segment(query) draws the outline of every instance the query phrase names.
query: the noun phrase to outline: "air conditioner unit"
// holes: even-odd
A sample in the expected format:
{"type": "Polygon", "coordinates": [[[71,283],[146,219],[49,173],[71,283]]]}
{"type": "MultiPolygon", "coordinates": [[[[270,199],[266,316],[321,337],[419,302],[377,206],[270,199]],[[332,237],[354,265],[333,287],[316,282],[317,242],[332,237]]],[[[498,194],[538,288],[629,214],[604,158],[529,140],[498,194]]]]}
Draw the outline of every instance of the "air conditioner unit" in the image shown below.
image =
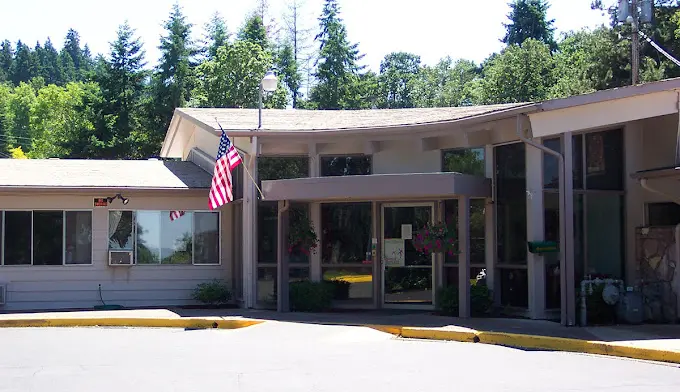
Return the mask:
{"type": "Polygon", "coordinates": [[[133,251],[115,250],[109,250],[109,266],[130,266],[134,264],[133,251]]]}
{"type": "Polygon", "coordinates": [[[6,285],[4,284],[0,284],[0,306],[5,305],[6,303],[6,285]]]}

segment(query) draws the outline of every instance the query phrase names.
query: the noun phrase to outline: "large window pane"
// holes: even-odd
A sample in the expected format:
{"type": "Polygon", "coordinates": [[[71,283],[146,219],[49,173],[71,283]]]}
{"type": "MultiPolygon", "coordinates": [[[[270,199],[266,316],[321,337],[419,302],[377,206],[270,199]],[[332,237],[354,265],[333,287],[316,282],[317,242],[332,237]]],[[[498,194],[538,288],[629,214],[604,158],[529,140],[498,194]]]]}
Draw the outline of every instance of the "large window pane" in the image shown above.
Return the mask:
{"type": "Polygon", "coordinates": [[[508,306],[528,308],[528,277],[526,269],[509,269],[504,268],[499,269],[500,277],[501,299],[501,305],[508,306]]]}
{"type": "MultiPolygon", "coordinates": [[[[195,241],[194,248],[194,264],[217,264],[220,262],[219,257],[219,213],[197,212],[194,215],[194,237],[195,241]]],[[[240,225],[237,230],[242,231],[240,225]]],[[[240,208],[234,212],[240,212],[240,208]]],[[[235,245],[239,247],[240,243],[235,245]]]]}
{"type": "Polygon", "coordinates": [[[590,133],[585,135],[586,149],[586,185],[587,189],[605,190],[623,190],[623,136],[621,130],[614,130],[602,132],[590,133]]]}
{"type": "Polygon", "coordinates": [[[90,264],[92,261],[92,213],[89,211],[65,211],[66,225],[66,232],[65,239],[66,241],[65,264],[90,264]]]}
{"type": "Polygon", "coordinates": [[[170,211],[161,211],[160,216],[162,225],[159,227],[161,239],[160,250],[160,259],[162,264],[190,264],[192,261],[192,226],[193,212],[186,212],[183,216],[176,219],[174,221],[170,219],[170,211]]]}
{"type": "Polygon", "coordinates": [[[346,302],[354,304],[360,303],[363,304],[371,304],[373,296],[373,272],[371,266],[354,268],[343,267],[326,268],[322,268],[323,280],[331,282],[336,285],[335,287],[334,300],[341,303],[346,302]]]}
{"type": "Polygon", "coordinates": [[[265,180],[275,180],[284,179],[303,178],[309,176],[309,161],[308,157],[282,157],[262,156],[258,158],[258,177],[260,181],[265,180]]]}
{"type": "MultiPolygon", "coordinates": [[[[294,228],[305,228],[311,225],[309,211],[309,205],[307,204],[297,203],[299,204],[292,204],[289,213],[289,219],[290,231],[294,228]]],[[[298,247],[292,247],[289,256],[289,263],[294,264],[308,264],[310,260],[309,253],[307,253],[302,249],[298,247]]],[[[288,246],[293,245],[289,243],[288,246]]]]}
{"type": "Polygon", "coordinates": [[[33,211],[33,250],[34,254],[33,265],[63,265],[63,211],[33,211]]]}
{"type": "Polygon", "coordinates": [[[337,176],[360,175],[370,175],[372,171],[371,168],[371,156],[348,156],[344,157],[321,157],[321,176],[337,176]]]}
{"type": "MultiPolygon", "coordinates": [[[[485,254],[485,219],[486,203],[485,199],[471,199],[470,204],[470,263],[484,264],[486,259],[485,254]]],[[[445,222],[458,233],[458,199],[445,200],[445,222]]],[[[453,255],[445,254],[445,264],[455,264],[459,261],[457,255],[453,255]]]]}
{"type": "Polygon", "coordinates": [[[583,171],[584,166],[583,155],[583,135],[574,135],[572,139],[573,146],[572,144],[573,152],[572,156],[573,166],[573,189],[583,189],[583,184],[584,180],[583,171]]]}
{"type": "Polygon", "coordinates": [[[4,237],[3,233],[4,223],[4,215],[3,211],[0,211],[0,265],[4,264],[3,263],[2,255],[3,251],[4,237]]]}
{"type": "Polygon", "coordinates": [[[116,250],[134,250],[133,225],[133,211],[109,211],[109,249],[116,250]]]}
{"type": "Polygon", "coordinates": [[[161,211],[136,211],[136,255],[138,264],[158,264],[161,260],[161,211]]]}
{"type": "Polygon", "coordinates": [[[648,217],[648,222],[649,226],[674,226],[680,223],[680,205],[672,202],[665,203],[651,203],[647,205],[648,217]]]}
{"type": "Polygon", "coordinates": [[[371,263],[371,203],[339,203],[337,204],[322,204],[321,209],[321,219],[322,237],[321,241],[322,255],[322,263],[327,264],[360,263],[371,263]]]}
{"type": "Polygon", "coordinates": [[[30,211],[5,211],[5,254],[4,265],[31,265],[31,254],[32,214],[30,211]]]}
{"type": "Polygon", "coordinates": [[[619,195],[603,194],[586,194],[586,229],[587,235],[586,248],[588,270],[587,274],[612,278],[623,278],[623,197],[619,195]]]}
{"type": "Polygon", "coordinates": [[[497,197],[496,205],[497,215],[497,248],[498,262],[506,264],[526,264],[527,253],[526,240],[526,212],[525,145],[520,143],[495,147],[496,158],[495,162],[497,197]]]}
{"type": "Polygon", "coordinates": [[[277,278],[277,271],[276,267],[259,267],[257,270],[257,302],[262,305],[270,307],[276,307],[277,278]]]}
{"type": "MultiPolygon", "coordinates": [[[[558,189],[559,185],[559,163],[557,157],[547,153],[543,153],[543,186],[547,189],[558,189]]],[[[562,151],[560,138],[554,138],[552,139],[547,139],[543,141],[543,145],[554,151],[561,153],[562,151]]]]}
{"type": "Polygon", "coordinates": [[[278,208],[276,202],[260,202],[258,209],[258,263],[268,263],[277,264],[277,232],[278,208]]]}
{"type": "Polygon", "coordinates": [[[460,149],[444,151],[443,154],[442,171],[447,172],[454,172],[472,175],[483,176],[485,175],[484,152],[484,148],[476,148],[472,149],[460,149]]]}

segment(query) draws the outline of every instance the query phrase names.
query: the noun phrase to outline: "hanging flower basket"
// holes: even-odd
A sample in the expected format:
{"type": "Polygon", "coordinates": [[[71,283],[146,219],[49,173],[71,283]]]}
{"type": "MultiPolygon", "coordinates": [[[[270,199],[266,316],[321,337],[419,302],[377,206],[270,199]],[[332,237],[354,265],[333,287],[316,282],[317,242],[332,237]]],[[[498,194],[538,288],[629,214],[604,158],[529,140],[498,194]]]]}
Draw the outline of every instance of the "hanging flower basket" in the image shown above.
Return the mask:
{"type": "Polygon", "coordinates": [[[318,239],[313,225],[306,213],[302,211],[291,209],[289,236],[288,237],[288,253],[291,254],[297,250],[308,256],[315,251],[318,245],[318,239]]]}
{"type": "Polygon", "coordinates": [[[417,251],[427,254],[435,254],[437,253],[453,255],[457,252],[457,238],[455,230],[452,226],[443,222],[435,224],[429,224],[416,232],[413,238],[413,245],[417,251]]]}

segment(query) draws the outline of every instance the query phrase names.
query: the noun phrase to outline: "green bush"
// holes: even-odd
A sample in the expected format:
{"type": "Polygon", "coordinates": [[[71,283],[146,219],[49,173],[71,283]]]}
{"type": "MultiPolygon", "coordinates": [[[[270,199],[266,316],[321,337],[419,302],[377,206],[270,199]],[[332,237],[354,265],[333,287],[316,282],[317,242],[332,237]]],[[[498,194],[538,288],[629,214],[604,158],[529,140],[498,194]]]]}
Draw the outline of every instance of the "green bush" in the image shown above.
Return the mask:
{"type": "MultiPolygon", "coordinates": [[[[488,314],[492,308],[493,302],[491,292],[487,286],[480,284],[470,286],[470,312],[472,316],[483,316],[488,314]]],[[[436,309],[440,314],[450,316],[458,316],[459,308],[458,286],[447,286],[437,290],[436,302],[436,309]]]]}
{"type": "Polygon", "coordinates": [[[335,279],[325,281],[329,284],[333,286],[333,299],[338,300],[347,300],[349,297],[349,292],[351,283],[347,281],[335,279]]]}
{"type": "Polygon", "coordinates": [[[298,281],[300,282],[291,282],[289,292],[290,306],[292,311],[309,312],[320,312],[325,311],[331,308],[332,302],[335,292],[335,286],[327,282],[298,281]]]}
{"type": "Polygon", "coordinates": [[[193,293],[192,298],[197,301],[210,305],[222,305],[227,303],[231,300],[232,296],[228,286],[224,281],[215,279],[214,281],[198,284],[193,293]]]}

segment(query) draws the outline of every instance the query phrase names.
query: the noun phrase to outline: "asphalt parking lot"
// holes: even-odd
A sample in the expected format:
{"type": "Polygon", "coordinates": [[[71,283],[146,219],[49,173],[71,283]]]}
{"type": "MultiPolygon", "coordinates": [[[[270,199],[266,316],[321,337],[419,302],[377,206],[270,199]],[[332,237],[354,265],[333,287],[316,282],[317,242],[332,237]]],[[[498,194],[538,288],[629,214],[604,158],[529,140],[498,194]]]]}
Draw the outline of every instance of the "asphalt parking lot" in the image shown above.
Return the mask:
{"type": "Polygon", "coordinates": [[[528,351],[489,345],[453,342],[405,340],[369,328],[271,322],[236,330],[204,330],[105,328],[46,328],[0,329],[0,391],[210,391],[434,391],[438,390],[511,391],[591,391],[597,390],[675,392],[680,391],[680,366],[617,358],[558,352],[528,351]]]}

